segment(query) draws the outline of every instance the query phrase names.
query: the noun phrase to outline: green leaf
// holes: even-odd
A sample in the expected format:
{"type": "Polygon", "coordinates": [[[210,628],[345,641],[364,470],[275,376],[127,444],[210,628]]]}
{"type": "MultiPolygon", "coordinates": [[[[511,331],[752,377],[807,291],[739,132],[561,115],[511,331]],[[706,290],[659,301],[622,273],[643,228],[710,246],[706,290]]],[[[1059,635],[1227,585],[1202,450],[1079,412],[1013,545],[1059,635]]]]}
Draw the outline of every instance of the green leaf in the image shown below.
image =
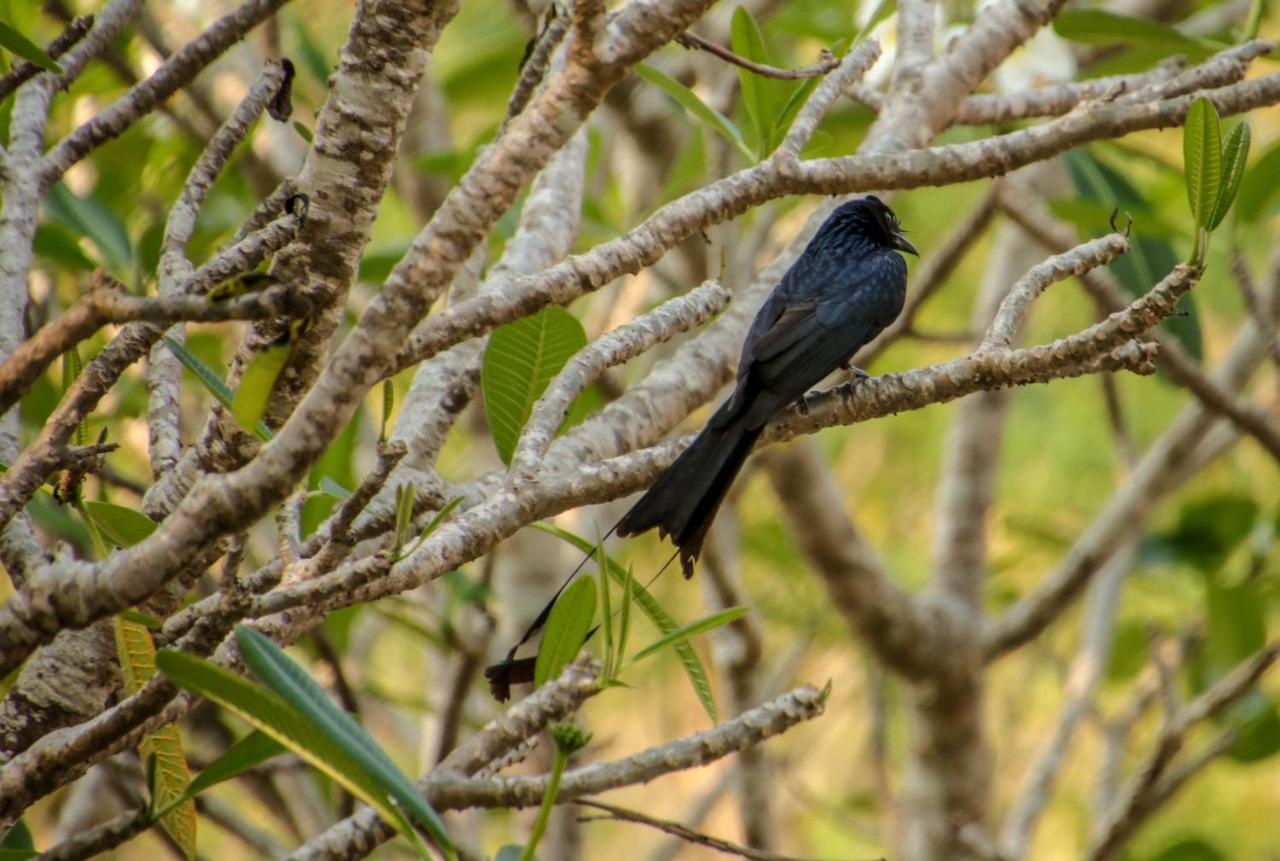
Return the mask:
{"type": "Polygon", "coordinates": [[[129,508],[111,503],[93,500],[85,500],[84,505],[98,527],[114,543],[122,547],[128,547],[141,541],[150,535],[156,527],[156,523],[144,514],[129,508]]]}
{"type": "Polygon", "coordinates": [[[133,609],[126,609],[117,614],[121,619],[143,627],[151,631],[159,630],[163,625],[163,621],[156,616],[133,609]]]}
{"type": "Polygon", "coordinates": [[[620,615],[618,639],[616,652],[618,660],[614,663],[619,663],[625,658],[630,629],[630,611],[633,603],[632,596],[632,588],[634,584],[633,566],[628,566],[625,578],[622,582],[622,603],[620,615]]]}
{"type": "Polygon", "coordinates": [[[556,677],[580,652],[593,622],[597,602],[595,582],[588,576],[576,580],[568,587],[556,602],[547,621],[536,659],[534,682],[535,686],[540,686],[556,677]]]}
{"type": "Polygon", "coordinates": [[[1277,141],[1247,170],[1239,191],[1239,197],[1236,207],[1237,221],[1242,224],[1252,224],[1265,215],[1268,205],[1280,190],[1280,141],[1277,141]]]}
{"type": "Polygon", "coordinates": [[[608,399],[599,385],[593,383],[585,388],[578,397],[574,400],[566,414],[565,418],[557,433],[562,433],[586,420],[589,416],[598,411],[606,404],[608,399]]]}
{"type": "Polygon", "coordinates": [[[495,857],[495,861],[520,861],[522,855],[523,849],[522,845],[512,844],[502,846],[495,857]]]}
{"type": "MultiPolygon", "coordinates": [[[[789,97],[801,86],[791,82],[765,77],[738,66],[738,72],[744,106],[755,130],[757,143],[756,158],[762,158],[772,151],[780,137],[777,132],[777,126],[784,117],[789,97]]],[[[773,65],[763,35],[746,6],[738,6],[734,11],[731,28],[732,48],[738,55],[761,65],[773,65]]]]}
{"type": "Polygon", "coordinates": [[[382,392],[382,408],[379,441],[385,441],[387,430],[390,424],[394,408],[395,394],[394,385],[391,378],[387,378],[383,383],[382,392]]]}
{"type": "Polygon", "coordinates": [[[266,734],[321,771],[374,809],[381,817],[419,847],[421,841],[411,827],[406,825],[395,800],[330,732],[329,726],[318,726],[275,693],[208,661],[181,651],[166,649],[159,652],[157,662],[160,671],[176,685],[216,702],[266,734]]]}
{"type": "Polygon", "coordinates": [[[156,672],[156,653],[153,640],[147,627],[117,615],[113,620],[115,643],[122,676],[123,688],[130,695],[139,691],[156,672]]]}
{"type": "MultiPolygon", "coordinates": [[[[163,811],[158,817],[160,824],[179,846],[189,861],[196,857],[197,818],[194,802],[182,800],[191,782],[180,733],[176,724],[167,723],[144,737],[139,745],[139,753],[151,776],[152,810],[163,811]]],[[[139,692],[156,673],[156,651],[149,629],[121,615],[113,619],[114,633],[125,693],[131,695],[139,692]]]]}
{"type": "Polygon", "coordinates": [[[239,625],[235,633],[236,640],[246,664],[263,683],[330,739],[349,757],[358,763],[390,799],[426,829],[440,846],[451,850],[452,846],[442,822],[414,785],[395,765],[363,728],[349,715],[336,706],[323,689],[272,640],[249,626],[239,625]]]}
{"type": "Polygon", "coordinates": [[[853,40],[855,45],[859,43],[883,21],[888,19],[896,10],[896,0],[881,0],[866,23],[859,31],[853,40]]]}
{"type": "Polygon", "coordinates": [[[29,851],[31,855],[35,854],[35,846],[32,834],[24,819],[19,819],[12,827],[0,842],[0,849],[15,851],[29,851]]]}
{"type": "MultiPolygon", "coordinates": [[[[233,406],[234,396],[231,390],[217,373],[181,344],[167,335],[163,337],[165,343],[184,366],[195,375],[204,386],[220,403],[229,408],[233,406]]],[[[272,438],[272,433],[263,422],[258,422],[254,430],[261,440],[267,441],[272,438]]]]}
{"type": "Polygon", "coordinates": [[[597,525],[596,554],[598,565],[598,587],[602,605],[602,625],[604,629],[605,654],[601,676],[606,679],[611,678],[616,664],[623,657],[615,652],[614,643],[614,631],[611,592],[608,576],[604,542],[597,525]]]}
{"type": "Polygon", "coordinates": [[[1153,20],[1124,15],[1099,9],[1071,9],[1060,14],[1053,22],[1054,31],[1065,39],[1086,44],[1110,44],[1121,43],[1157,51],[1156,58],[1173,54],[1183,54],[1193,62],[1197,62],[1228,46],[1205,39],[1190,37],[1173,27],[1153,20]]]}
{"type": "Polygon", "coordinates": [[[78,236],[66,227],[53,222],[44,222],[38,226],[33,243],[33,249],[36,254],[66,269],[84,272],[92,271],[97,264],[80,249],[78,236]]]}
{"type": "Polygon", "coordinates": [[[1280,721],[1275,704],[1259,690],[1253,690],[1228,711],[1225,721],[1237,725],[1237,738],[1226,753],[1233,761],[1244,763],[1253,763],[1269,758],[1280,751],[1280,721]]]}
{"type": "Polygon", "coordinates": [[[81,197],[74,194],[60,181],[53,186],[42,202],[45,212],[56,222],[89,239],[101,255],[108,268],[121,277],[126,277],[131,270],[132,248],[126,227],[117,214],[109,207],[92,197],[81,197]]]}
{"type": "Polygon", "coordinates": [[[293,128],[306,143],[310,144],[314,143],[314,134],[306,125],[294,119],[290,124],[293,128]]]}
{"type": "Polygon", "coordinates": [[[1204,650],[1204,659],[1208,676],[1205,681],[1209,683],[1264,647],[1266,639],[1265,603],[1253,583],[1225,584],[1218,582],[1217,576],[1206,577],[1208,629],[1204,650]]]}
{"type": "Polygon", "coordinates": [[[329,476],[321,476],[318,489],[325,494],[339,500],[345,500],[351,496],[351,492],[329,476]]]}
{"type": "Polygon", "coordinates": [[[299,56],[303,65],[320,84],[326,84],[332,71],[331,56],[316,42],[307,26],[298,18],[294,18],[294,25],[295,34],[299,47],[299,56]]]}
{"type": "Polygon", "coordinates": [[[1199,838],[1187,838],[1166,847],[1156,855],[1150,857],[1150,861],[1229,861],[1228,857],[1211,844],[1199,838]]]}
{"type": "Polygon", "coordinates": [[[465,497],[456,497],[439,510],[429,523],[427,524],[419,535],[417,542],[419,544],[432,534],[441,525],[451,512],[461,504],[465,497]]]}
{"type": "Polygon", "coordinates": [[[1259,516],[1260,509],[1257,503],[1246,495],[1233,493],[1217,493],[1185,502],[1180,509],[1175,527],[1158,537],[1169,551],[1168,555],[1180,563],[1191,566],[1208,576],[1218,571],[1226,561],[1248,538],[1259,516]]]}
{"type": "Polygon", "coordinates": [[[395,498],[396,506],[395,513],[394,546],[394,552],[398,557],[406,541],[412,521],[414,505],[416,500],[416,492],[411,484],[402,483],[396,486],[395,498]]]}
{"type": "MultiPolygon", "coordinates": [[[[69,391],[82,371],[83,364],[77,347],[73,345],[63,356],[62,369],[62,390],[64,394],[69,391]]],[[[72,439],[76,446],[85,446],[89,443],[87,421],[82,420],[75,427],[72,439]]]]}
{"type": "Polygon", "coordinates": [[[562,307],[552,305],[531,316],[520,319],[499,328],[491,334],[484,355],[481,379],[485,410],[494,442],[504,463],[509,464],[520,435],[531,413],[533,405],[570,358],[587,343],[585,332],[580,322],[562,307]]]}
{"type": "Polygon", "coordinates": [[[272,343],[259,351],[245,371],[236,390],[231,406],[231,412],[245,430],[252,430],[261,422],[278,378],[288,362],[293,350],[294,338],[290,336],[272,343]]]}
{"type": "Polygon", "coordinates": [[[221,755],[203,769],[191,782],[185,795],[186,798],[193,798],[201,792],[217,784],[228,780],[285,751],[285,747],[269,735],[260,730],[255,729],[232,745],[221,755]]]}
{"type": "MultiPolygon", "coordinates": [[[[1159,228],[1158,214],[1144,197],[1120,172],[1083,149],[1066,152],[1062,158],[1079,199],[1071,202],[1079,206],[1077,222],[1085,232],[1099,237],[1110,230],[1108,223],[1111,211],[1116,208],[1140,214],[1128,251],[1107,267],[1129,296],[1136,298],[1144,294],[1179,262],[1179,256],[1167,237],[1143,233],[1149,222],[1155,222],[1154,227],[1159,228]]],[[[1161,328],[1177,341],[1194,359],[1202,356],[1202,337],[1194,295],[1188,294],[1177,303],[1179,314],[1161,323],[1161,328]]],[[[1064,202],[1060,200],[1054,208],[1059,209],[1064,202]]]]}
{"type": "MultiPolygon", "coordinates": [[[[805,80],[798,86],[794,87],[786,103],[776,124],[776,136],[778,143],[784,138],[801,107],[806,103],[813,90],[821,80],[817,75],[805,80]]],[[[827,135],[827,132],[815,132],[814,137],[820,135],[827,135]]]]}
{"type": "Polygon", "coordinates": [[[636,74],[644,80],[660,88],[695,119],[704,124],[731,142],[751,164],[757,160],[755,154],[746,143],[741,132],[731,120],[704,103],[690,90],[678,81],[656,68],[641,62],[635,67],[636,74]]]}
{"type": "Polygon", "coordinates": [[[1235,199],[1242,180],[1251,139],[1249,123],[1242,121],[1233,126],[1227,134],[1222,146],[1221,167],[1221,180],[1218,193],[1206,228],[1213,231],[1221,224],[1235,199]]]}
{"type": "Polygon", "coordinates": [[[627,666],[634,664],[669,645],[687,640],[693,636],[725,625],[744,617],[751,609],[746,606],[737,606],[718,611],[672,631],[639,651],[627,662],[627,666]]]}
{"type": "Polygon", "coordinates": [[[1117,625],[1106,675],[1110,680],[1123,681],[1136,676],[1146,665],[1150,651],[1148,644],[1148,627],[1146,623],[1135,620],[1124,620],[1117,625]]]}
{"type": "Polygon", "coordinates": [[[1184,167],[1188,199],[1196,228],[1207,228],[1218,196],[1221,182],[1221,141],[1218,116],[1215,108],[1207,98],[1200,97],[1193,102],[1187,114],[1183,139],[1184,167]]]}
{"type": "Polygon", "coordinates": [[[44,70],[58,74],[62,73],[62,67],[45,53],[42,49],[0,19],[0,45],[12,53],[29,61],[44,70]]]}
{"type": "MultiPolygon", "coordinates": [[[[610,557],[607,556],[610,576],[618,583],[629,584],[629,596],[664,635],[680,627],[645,587],[634,579],[630,571],[610,557]]],[[[686,640],[675,643],[676,651],[698,698],[713,723],[718,723],[718,714],[708,675],[697,653],[686,640]]],[[[548,524],[534,523],[533,527],[556,536],[577,548],[581,553],[593,552],[594,544],[570,532],[548,524]]]]}
{"type": "Polygon", "coordinates": [[[190,776],[177,724],[169,723],[163,725],[143,739],[139,746],[139,754],[143,762],[153,762],[154,775],[152,804],[155,811],[163,811],[159,817],[160,824],[182,850],[188,861],[194,861],[197,856],[197,814],[194,799],[185,796],[190,783],[190,776]]]}

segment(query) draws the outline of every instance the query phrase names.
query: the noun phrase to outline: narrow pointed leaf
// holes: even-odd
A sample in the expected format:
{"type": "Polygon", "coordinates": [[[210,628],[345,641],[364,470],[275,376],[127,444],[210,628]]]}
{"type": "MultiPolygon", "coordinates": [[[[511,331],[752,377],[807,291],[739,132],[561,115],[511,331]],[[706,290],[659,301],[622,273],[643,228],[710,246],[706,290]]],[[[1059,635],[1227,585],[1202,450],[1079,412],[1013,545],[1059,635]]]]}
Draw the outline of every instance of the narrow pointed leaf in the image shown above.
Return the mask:
{"type": "Polygon", "coordinates": [[[617,648],[617,663],[619,664],[625,659],[630,630],[630,611],[633,603],[632,594],[632,587],[634,583],[633,567],[628,566],[623,584],[622,593],[623,597],[620,612],[619,630],[617,648]]]}
{"type": "Polygon", "coordinates": [[[621,656],[616,654],[614,648],[614,629],[610,587],[607,572],[607,566],[604,542],[597,526],[597,536],[598,586],[602,607],[602,625],[604,629],[605,645],[605,656],[602,677],[607,679],[612,676],[615,665],[615,658],[620,661],[621,656]]]}
{"type": "Polygon", "coordinates": [[[56,74],[61,74],[63,70],[59,64],[51,58],[39,47],[22,34],[4,22],[0,20],[0,44],[10,52],[33,63],[40,68],[56,74]]]}
{"type": "MultiPolygon", "coordinates": [[[[744,68],[737,67],[743,105],[754,130],[757,144],[756,158],[766,155],[772,122],[777,118],[771,107],[767,87],[768,81],[744,68]]],[[[731,47],[736,54],[757,63],[768,64],[769,60],[762,35],[755,20],[745,6],[738,6],[734,11],[731,24],[731,47]]]]}
{"type": "MultiPolygon", "coordinates": [[[[206,389],[225,407],[232,408],[235,395],[219,374],[181,344],[166,335],[163,339],[166,345],[186,368],[191,371],[206,389]]],[[[260,439],[267,441],[272,438],[272,433],[263,422],[258,422],[253,430],[260,439]]]]}
{"type": "Polygon", "coordinates": [[[1221,180],[1221,142],[1218,116],[1216,110],[1208,99],[1201,97],[1192,102],[1186,119],[1183,142],[1185,179],[1190,207],[1197,228],[1207,227],[1217,199],[1221,180]]]}
{"type": "Polygon", "coordinates": [[[345,500],[351,496],[351,491],[346,488],[330,476],[322,476],[319,482],[318,489],[325,494],[339,500],[345,500]]]}
{"type": "Polygon", "coordinates": [[[396,489],[395,499],[396,503],[395,517],[394,548],[395,553],[399,554],[405,544],[412,521],[414,504],[416,500],[416,494],[412,486],[408,484],[399,484],[396,489]]]}
{"type": "Polygon", "coordinates": [[[574,581],[564,592],[554,606],[547,621],[535,664],[534,685],[539,686],[556,677],[579,654],[594,619],[597,600],[595,582],[589,577],[583,577],[574,581]]]}
{"type": "Polygon", "coordinates": [[[379,440],[386,440],[386,433],[389,426],[394,408],[394,386],[391,379],[389,378],[384,381],[382,391],[382,410],[379,440]]]}
{"type": "Polygon", "coordinates": [[[712,129],[734,145],[748,161],[754,163],[756,156],[743,137],[742,133],[731,120],[704,103],[688,88],[678,81],[652,66],[642,63],[635,67],[636,74],[644,80],[660,88],[695,119],[712,129]]]}
{"type": "Polygon", "coordinates": [[[1250,127],[1247,122],[1239,122],[1227,133],[1222,149],[1221,179],[1218,193],[1212,213],[1206,227],[1211,231],[1217,228],[1225,218],[1235,199],[1243,177],[1251,139],[1250,127]]]}
{"type": "Polygon", "coordinates": [[[190,776],[177,724],[170,723],[162,726],[142,740],[139,746],[139,754],[144,762],[154,761],[153,803],[157,809],[166,811],[159,818],[160,824],[182,850],[188,861],[194,861],[197,856],[197,813],[194,798],[185,797],[190,781],[190,776]]]}
{"type": "MultiPolygon", "coordinates": [[[[392,799],[359,762],[348,754],[328,733],[313,723],[275,693],[208,661],[180,651],[165,649],[157,655],[159,670],[176,685],[218,703],[231,712],[263,732],[318,769],[370,806],[387,822],[400,829],[401,817],[392,799]]],[[[412,833],[401,832],[407,839],[414,840],[412,833]]]]}
{"type": "MultiPolygon", "coordinates": [[[[83,364],[77,348],[74,346],[64,354],[62,366],[62,389],[64,394],[71,388],[83,369],[83,364]]],[[[88,444],[88,427],[87,422],[83,420],[76,425],[73,434],[73,442],[78,446],[84,446],[88,444]]]]}
{"type": "Polygon", "coordinates": [[[226,781],[284,752],[286,748],[279,742],[260,730],[255,729],[232,745],[220,756],[208,765],[191,781],[186,797],[192,798],[199,793],[215,785],[226,781]]]}
{"type": "MultiPolygon", "coordinates": [[[[616,582],[629,584],[629,597],[663,634],[676,630],[679,626],[647,589],[633,578],[628,570],[624,568],[614,559],[607,557],[610,574],[616,582]]],[[[718,722],[718,714],[708,674],[696,652],[686,640],[675,643],[676,651],[698,698],[713,724],[718,722]]],[[[584,553],[590,553],[593,549],[592,543],[566,530],[547,524],[536,523],[534,527],[558,537],[574,546],[584,553]]]]}
{"type": "MultiPolygon", "coordinates": [[[[153,808],[164,812],[159,819],[160,824],[182,850],[188,861],[193,861],[196,856],[197,819],[194,801],[182,801],[191,782],[179,729],[174,723],[167,723],[142,739],[138,747],[143,763],[151,763],[153,808]]],[[[117,649],[125,694],[136,694],[156,674],[156,652],[149,628],[118,615],[113,621],[117,649]]]]}
{"type": "Polygon", "coordinates": [[[404,819],[396,801],[361,764],[353,758],[323,729],[312,724],[306,717],[275,694],[206,661],[184,653],[167,650],[159,656],[161,669],[176,684],[216,701],[258,728],[322,771],[375,809],[380,816],[416,846],[421,846],[421,840],[404,819]]]}
{"type": "Polygon", "coordinates": [[[259,679],[335,743],[347,756],[356,761],[393,803],[426,828],[441,847],[451,849],[452,845],[441,821],[422,795],[368,734],[352,717],[335,705],[324,690],[274,642],[251,627],[243,625],[236,628],[236,641],[247,665],[259,679]]]}
{"type": "Polygon", "coordinates": [[[627,663],[631,665],[655,653],[668,645],[686,640],[696,635],[730,623],[745,616],[751,609],[746,606],[737,606],[718,611],[670,632],[658,640],[637,652],[627,663]]]}
{"type": "Polygon", "coordinates": [[[1227,46],[1210,40],[1187,36],[1175,27],[1147,18],[1125,15],[1101,9],[1070,9],[1057,16],[1053,23],[1054,31],[1063,38],[1085,44],[1112,44],[1121,43],[1146,49],[1155,59],[1172,54],[1184,54],[1191,62],[1198,62],[1227,46]]]}
{"type": "Polygon", "coordinates": [[[124,277],[131,271],[133,251],[127,228],[114,210],[93,196],[82,197],[74,193],[63,183],[59,182],[53,186],[42,202],[42,206],[51,219],[90,240],[105,264],[117,275],[124,277]]]}
{"type": "Polygon", "coordinates": [[[254,358],[244,373],[236,390],[230,410],[242,427],[251,431],[259,423],[265,412],[277,380],[287,364],[292,353],[293,343],[272,343],[260,351],[254,358]]]}
{"type": "Polygon", "coordinates": [[[1238,223],[1250,224],[1266,216],[1272,202],[1280,191],[1280,141],[1277,141],[1260,156],[1248,170],[1239,190],[1239,197],[1236,207],[1238,223]]]}
{"type": "Polygon", "coordinates": [[[424,527],[417,540],[415,547],[431,535],[444,521],[453,510],[463,501],[463,497],[457,497],[441,508],[428,524],[424,527]]]}

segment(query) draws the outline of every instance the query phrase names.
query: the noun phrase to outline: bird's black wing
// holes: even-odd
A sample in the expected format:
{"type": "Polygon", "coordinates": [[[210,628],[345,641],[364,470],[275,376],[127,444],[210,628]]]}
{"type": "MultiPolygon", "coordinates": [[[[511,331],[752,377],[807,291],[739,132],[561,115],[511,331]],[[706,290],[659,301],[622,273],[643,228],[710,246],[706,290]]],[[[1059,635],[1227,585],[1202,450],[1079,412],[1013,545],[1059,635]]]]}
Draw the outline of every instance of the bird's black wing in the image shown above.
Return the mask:
{"type": "Polygon", "coordinates": [[[833,371],[844,365],[872,334],[868,325],[853,324],[833,332],[822,325],[815,314],[804,321],[794,324],[795,336],[768,343],[769,349],[761,353],[751,365],[751,375],[755,390],[745,414],[746,427],[760,428],[782,409],[796,401],[833,371]]]}
{"type": "Polygon", "coordinates": [[[745,347],[744,353],[749,357],[751,363],[765,361],[791,348],[808,338],[821,334],[821,327],[817,315],[817,300],[807,299],[786,307],[774,322],[751,343],[745,347]]]}

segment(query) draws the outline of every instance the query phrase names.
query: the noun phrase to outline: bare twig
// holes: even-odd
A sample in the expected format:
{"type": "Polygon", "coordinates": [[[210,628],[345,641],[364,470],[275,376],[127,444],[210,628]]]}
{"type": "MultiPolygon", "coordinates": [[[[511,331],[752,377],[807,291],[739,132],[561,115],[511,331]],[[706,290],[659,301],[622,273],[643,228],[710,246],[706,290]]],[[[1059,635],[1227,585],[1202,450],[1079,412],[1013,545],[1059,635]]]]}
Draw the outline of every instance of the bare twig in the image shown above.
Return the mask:
{"type": "Polygon", "coordinates": [[[70,167],[98,146],[115,137],[181,87],[229,47],[242,39],[245,33],[274,13],[289,0],[246,0],[241,5],[209,26],[203,33],[165,61],[157,71],[52,147],[45,156],[39,170],[38,180],[42,188],[47,189],[70,167]]]}
{"type": "Polygon", "coordinates": [[[0,368],[0,412],[17,402],[39,375],[60,356],[105,325],[140,321],[161,324],[177,321],[202,322],[255,319],[279,314],[296,313],[307,305],[300,302],[295,291],[279,285],[225,302],[213,302],[198,296],[135,297],[124,292],[119,284],[109,279],[105,283],[90,290],[73,306],[22,344],[0,368]]]}
{"type": "Polygon", "coordinates": [[[640,812],[591,799],[576,799],[574,803],[581,806],[603,811],[608,815],[593,817],[583,817],[581,821],[614,820],[645,825],[676,837],[690,844],[702,846],[727,855],[759,861],[800,861],[796,857],[758,850],[699,832],[678,822],[648,816],[640,812]]]}
{"type": "Polygon", "coordinates": [[[840,60],[824,50],[823,57],[813,65],[797,69],[784,69],[754,62],[690,31],[686,31],[674,37],[676,42],[686,48],[703,50],[732,64],[765,77],[784,80],[796,80],[822,76],[838,67],[840,60]]]}
{"type": "Polygon", "coordinates": [[[1280,656],[1280,645],[1272,644],[1245,661],[1191,702],[1168,715],[1153,749],[1141,765],[1136,776],[1121,799],[1108,814],[1086,856],[1091,861],[1106,861],[1115,857],[1128,839],[1154,811],[1211,758],[1222,752],[1235,737],[1229,733],[1222,735],[1200,756],[1185,764],[1183,769],[1166,779],[1167,774],[1189,731],[1196,725],[1220,713],[1253,690],[1261,677],[1280,656]]]}

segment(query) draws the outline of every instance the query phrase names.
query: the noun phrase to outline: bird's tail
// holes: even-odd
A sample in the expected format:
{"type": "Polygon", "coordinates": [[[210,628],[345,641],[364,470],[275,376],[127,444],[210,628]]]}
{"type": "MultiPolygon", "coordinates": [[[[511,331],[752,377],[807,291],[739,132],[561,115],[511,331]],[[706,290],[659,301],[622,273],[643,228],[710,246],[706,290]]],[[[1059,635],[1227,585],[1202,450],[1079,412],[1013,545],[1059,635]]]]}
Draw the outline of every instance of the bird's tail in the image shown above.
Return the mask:
{"type": "MultiPolygon", "coordinates": [[[[635,535],[656,527],[676,545],[684,576],[690,577],[711,523],[726,494],[761,433],[763,428],[748,429],[744,416],[735,416],[736,408],[728,402],[651,488],[605,536],[615,533],[621,536],[635,535]]],[[[511,685],[533,681],[536,658],[515,658],[517,650],[545,624],[560,594],[595,552],[594,547],[568,577],[502,661],[485,669],[492,693],[500,702],[509,699],[511,685]]]]}
{"type": "Polygon", "coordinates": [[[615,527],[617,534],[623,536],[635,535],[656,527],[662,536],[670,536],[678,551],[684,575],[690,577],[711,523],[724,498],[763,429],[749,429],[742,417],[732,417],[720,425],[713,419],[615,527]]]}

